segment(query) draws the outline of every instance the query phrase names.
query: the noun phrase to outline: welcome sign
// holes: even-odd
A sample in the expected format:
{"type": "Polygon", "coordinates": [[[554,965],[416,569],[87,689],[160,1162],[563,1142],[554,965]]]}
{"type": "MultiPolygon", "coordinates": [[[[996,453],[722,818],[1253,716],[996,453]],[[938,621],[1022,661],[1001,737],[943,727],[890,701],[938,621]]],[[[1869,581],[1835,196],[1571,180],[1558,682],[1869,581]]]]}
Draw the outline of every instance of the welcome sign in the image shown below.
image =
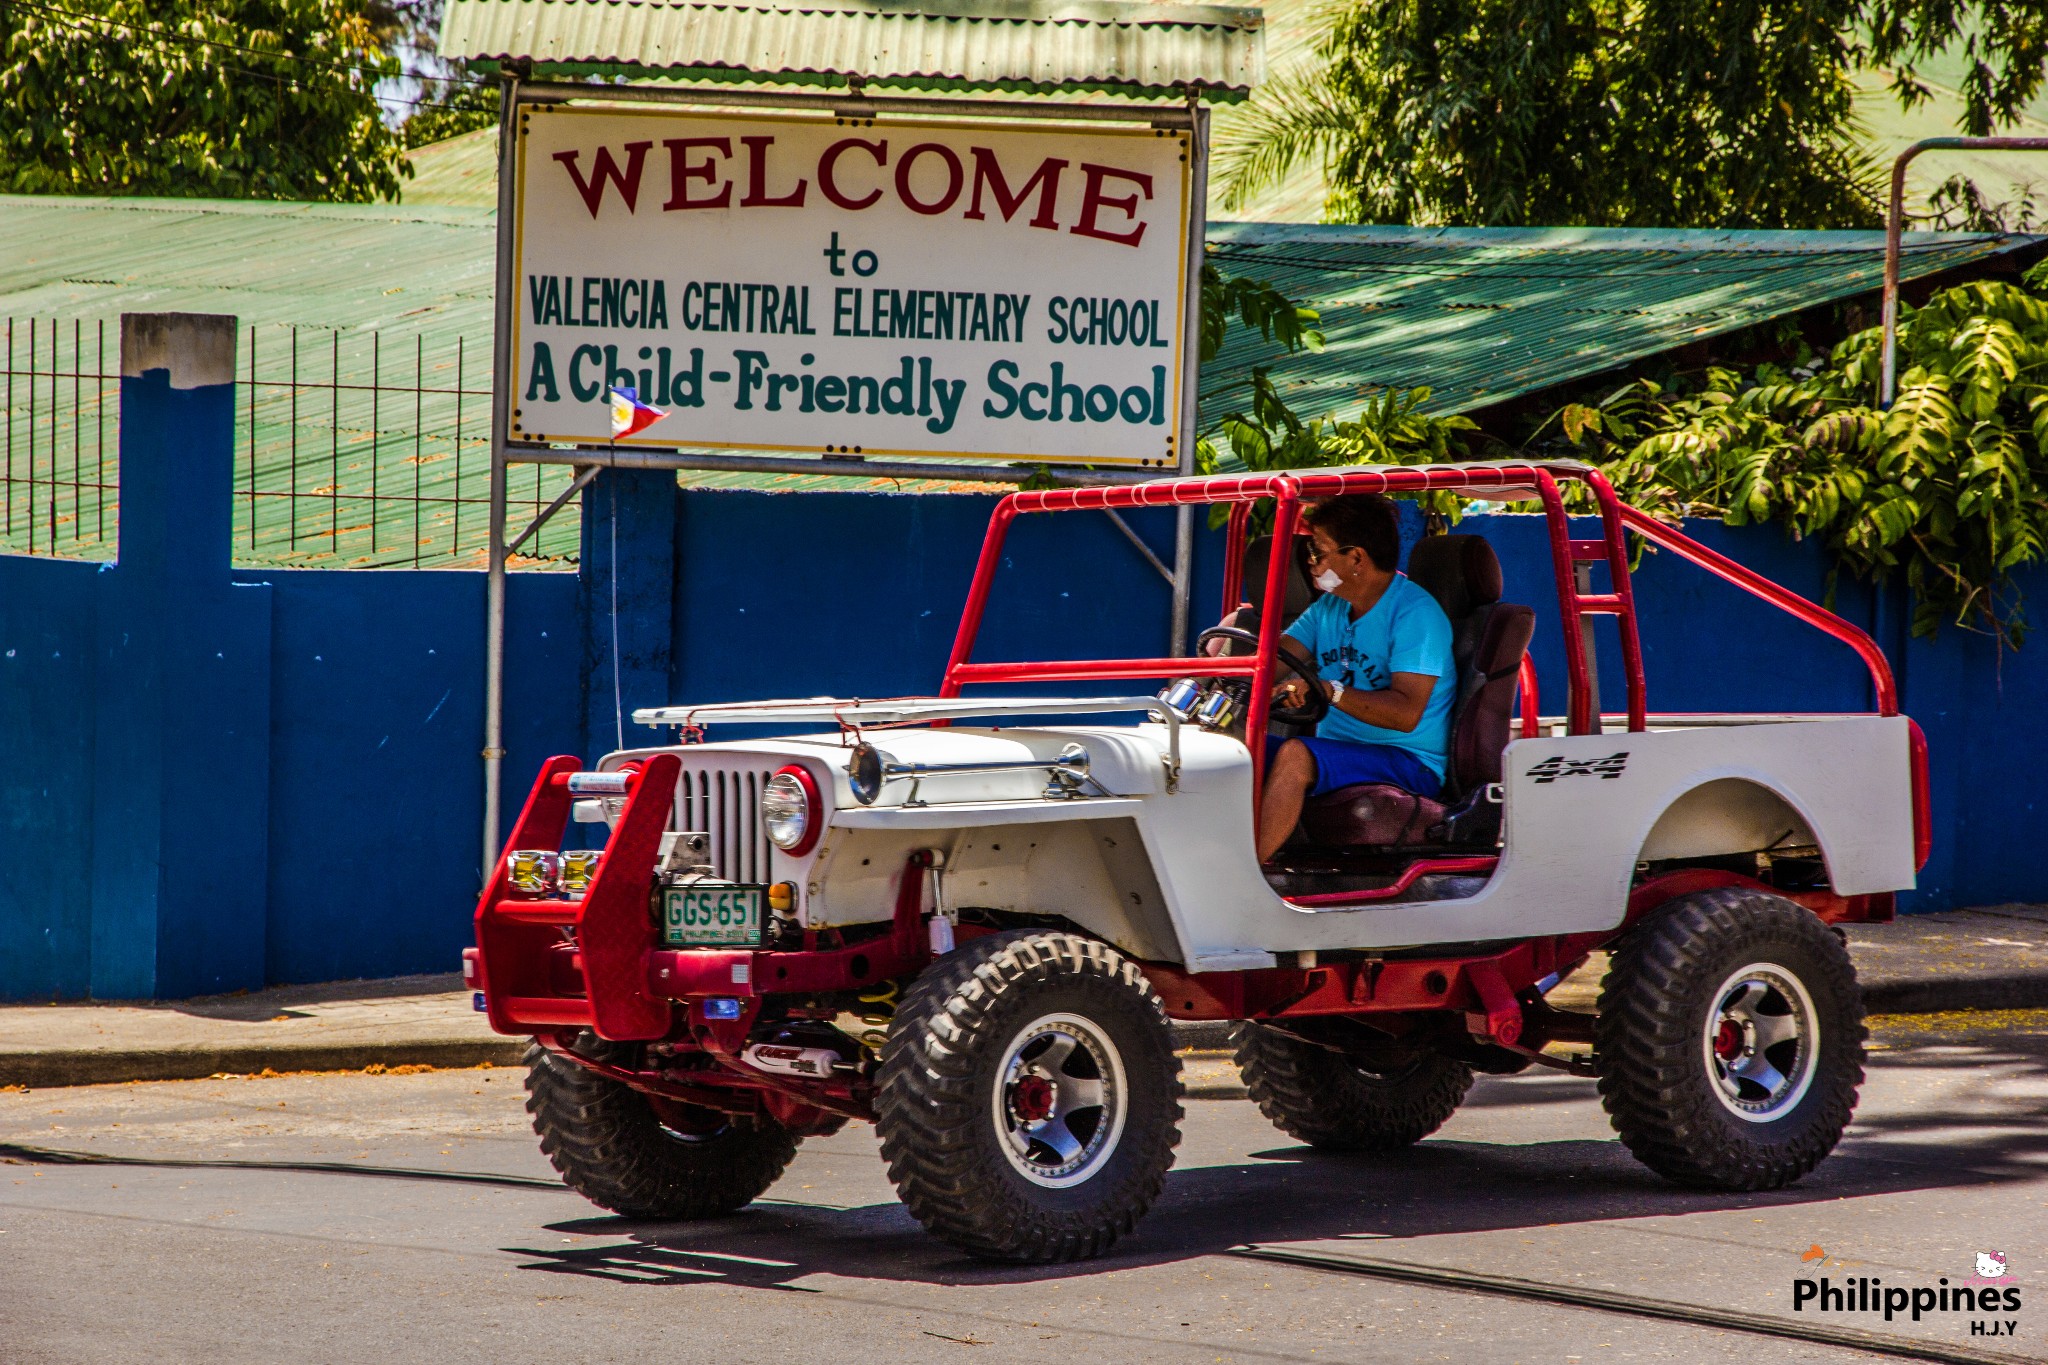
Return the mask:
{"type": "Polygon", "coordinates": [[[669,419],[620,445],[718,447],[831,454],[911,454],[1173,467],[1176,461],[1184,345],[1190,178],[1188,134],[1142,127],[992,125],[954,120],[565,109],[522,106],[516,164],[513,440],[535,443],[607,443],[610,387],[630,387],[669,419]]]}

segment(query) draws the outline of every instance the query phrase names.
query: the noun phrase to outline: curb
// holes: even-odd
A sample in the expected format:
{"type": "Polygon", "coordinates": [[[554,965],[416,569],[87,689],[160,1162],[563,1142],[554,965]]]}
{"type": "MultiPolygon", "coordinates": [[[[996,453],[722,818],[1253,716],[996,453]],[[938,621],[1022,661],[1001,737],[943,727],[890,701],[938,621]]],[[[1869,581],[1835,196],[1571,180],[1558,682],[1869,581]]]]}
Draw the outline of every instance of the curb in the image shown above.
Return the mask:
{"type": "MultiPolygon", "coordinates": [[[[373,1065],[458,1068],[485,1065],[519,1065],[528,1044],[520,1038],[404,1040],[378,1043],[279,1044],[128,1050],[94,1050],[0,1053],[0,1086],[24,1086],[31,1089],[132,1082],[203,1079],[220,1074],[246,1075],[262,1072],[359,1071],[373,1065]]],[[[2037,973],[1874,983],[1863,987],[1864,1006],[1869,1014],[1914,1014],[2048,1008],[2048,975],[2037,973]]],[[[1172,1021],[1173,1044],[1179,1051],[1228,1052],[1231,1023],[1227,1021],[1172,1021]]]]}
{"type": "Polygon", "coordinates": [[[453,1039],[375,1043],[283,1044],[129,1050],[90,1050],[0,1054],[0,1086],[19,1085],[34,1089],[131,1082],[202,1079],[221,1074],[253,1074],[268,1069],[279,1072],[356,1071],[372,1066],[422,1065],[446,1068],[519,1064],[528,1044],[522,1039],[494,1038],[477,1040],[453,1039]]]}

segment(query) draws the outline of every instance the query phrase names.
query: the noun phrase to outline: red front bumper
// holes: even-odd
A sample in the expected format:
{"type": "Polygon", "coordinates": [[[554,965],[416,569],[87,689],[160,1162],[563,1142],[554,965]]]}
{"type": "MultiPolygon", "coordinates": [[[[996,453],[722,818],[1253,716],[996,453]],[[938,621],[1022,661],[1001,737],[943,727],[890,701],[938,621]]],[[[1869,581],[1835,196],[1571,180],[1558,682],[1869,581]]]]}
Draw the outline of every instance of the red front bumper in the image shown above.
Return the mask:
{"type": "Polygon", "coordinates": [[[512,850],[558,848],[573,802],[567,779],[581,767],[574,757],[555,757],[544,766],[475,911],[476,947],[465,951],[466,973],[483,996],[492,1028],[517,1036],[585,1027],[612,1041],[659,1040],[705,1028],[724,1032],[732,1023],[703,1018],[702,999],[734,996],[746,1002],[739,1023],[752,1019],[759,995],[857,990],[924,967],[930,957],[922,922],[923,871],[931,860],[922,850],[909,855],[888,934],[845,947],[795,952],[661,948],[651,907],[655,871],[681,765],[674,755],[657,754],[640,765],[593,882],[582,900],[534,899],[513,893],[506,866],[512,850]],[[678,1003],[689,1009],[685,1021],[675,1017],[678,1003]]]}

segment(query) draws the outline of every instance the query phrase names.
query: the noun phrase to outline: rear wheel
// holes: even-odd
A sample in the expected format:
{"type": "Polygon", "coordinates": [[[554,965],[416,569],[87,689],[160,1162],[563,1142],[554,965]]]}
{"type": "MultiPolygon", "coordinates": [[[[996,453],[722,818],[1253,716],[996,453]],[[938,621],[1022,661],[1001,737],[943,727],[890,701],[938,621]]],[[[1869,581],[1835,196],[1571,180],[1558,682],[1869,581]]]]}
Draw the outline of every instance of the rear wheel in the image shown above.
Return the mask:
{"type": "Polygon", "coordinates": [[[1320,1149],[1385,1153],[1410,1146],[1441,1126],[1455,1111],[1473,1083],[1472,1067],[1430,1050],[1402,1048],[1391,1039],[1383,1046],[1341,1049],[1308,1042],[1255,1022],[1239,1023],[1235,1035],[1236,1060],[1251,1098],[1274,1124],[1289,1135],[1320,1149]]]}
{"type": "Polygon", "coordinates": [[[1832,1150],[1851,1118],[1862,1078],[1864,1015],[1853,967],[1840,939],[1805,908],[1758,889],[1721,888],[1678,898],[1654,911],[1617,946],[1602,993],[1596,1034],[1602,1099],[1625,1146],[1644,1163],[1677,1183],[1727,1190],[1771,1190],[1804,1176],[1832,1150]]]}
{"type": "Polygon", "coordinates": [[[941,959],[917,980],[893,1017],[884,1049],[876,1121],[889,1173],[909,1211],[932,1232],[979,1256],[1049,1263],[1098,1255],[1134,1226],[1160,1192],[1179,1137],[1179,1064],[1159,1001],[1137,967],[1102,943],[1063,932],[1021,932],[980,937],[941,959]]]}
{"type": "MultiPolygon", "coordinates": [[[[675,1220],[703,1219],[733,1212],[757,1198],[778,1178],[794,1156],[799,1139],[772,1120],[735,1116],[674,1101],[654,1099],[536,1045],[526,1053],[528,1109],[545,1153],[569,1187],[604,1209],[632,1218],[675,1220]]],[[[595,1060],[611,1060],[612,1047],[586,1034],[577,1049],[595,1060]]]]}

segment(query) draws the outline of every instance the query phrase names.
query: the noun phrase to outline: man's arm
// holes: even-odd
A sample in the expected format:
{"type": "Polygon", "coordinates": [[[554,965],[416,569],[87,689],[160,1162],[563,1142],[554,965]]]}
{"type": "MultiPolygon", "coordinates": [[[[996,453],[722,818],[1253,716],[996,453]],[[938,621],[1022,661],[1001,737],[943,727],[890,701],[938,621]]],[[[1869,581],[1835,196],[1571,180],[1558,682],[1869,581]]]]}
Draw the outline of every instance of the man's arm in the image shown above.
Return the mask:
{"type": "MultiPolygon", "coordinates": [[[[1422,718],[1437,680],[1433,675],[1414,673],[1393,673],[1389,687],[1373,691],[1349,687],[1333,709],[1369,724],[1406,733],[1414,730],[1422,718]]],[[[1294,637],[1282,635],[1279,646],[1302,667],[1304,675],[1315,679],[1313,663],[1306,649],[1294,637]]],[[[1306,696],[1306,685],[1297,676],[1277,686],[1275,695],[1284,693],[1289,704],[1299,704],[1306,696]]],[[[1315,683],[1327,697],[1332,689],[1328,681],[1316,677],[1315,683]]]]}
{"type": "MultiPolygon", "coordinates": [[[[1405,733],[1414,731],[1422,717],[1438,680],[1434,675],[1402,672],[1392,674],[1389,687],[1378,690],[1347,689],[1334,708],[1351,717],[1372,725],[1405,733]]],[[[1328,682],[1323,682],[1326,694],[1330,690],[1328,682]]]]}

